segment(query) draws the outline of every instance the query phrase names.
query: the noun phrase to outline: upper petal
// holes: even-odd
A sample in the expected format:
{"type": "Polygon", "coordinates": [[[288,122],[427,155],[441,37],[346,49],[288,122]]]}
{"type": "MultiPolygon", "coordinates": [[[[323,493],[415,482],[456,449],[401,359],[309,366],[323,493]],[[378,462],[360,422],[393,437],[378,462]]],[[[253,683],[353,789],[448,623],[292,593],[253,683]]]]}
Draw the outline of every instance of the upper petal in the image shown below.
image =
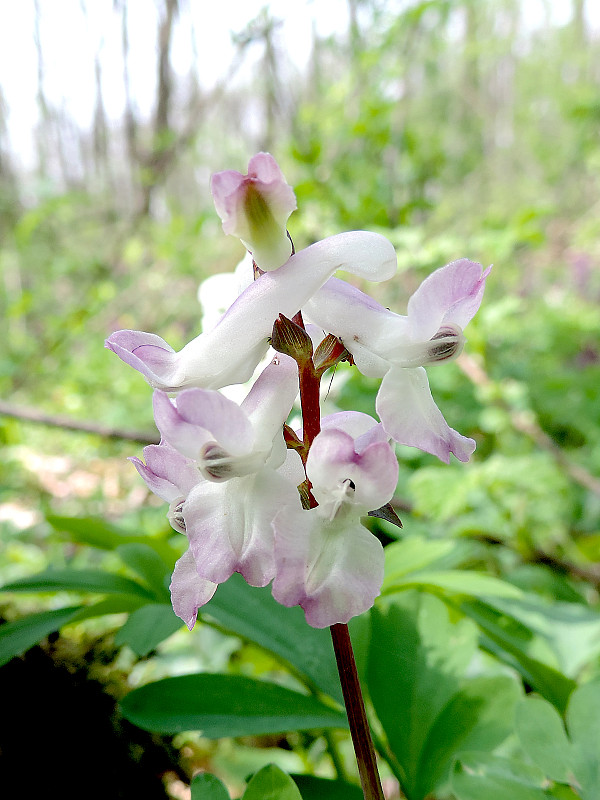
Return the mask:
{"type": "Polygon", "coordinates": [[[465,259],[459,259],[437,270],[426,278],[408,301],[408,317],[412,341],[429,341],[444,324],[453,324],[463,329],[476,313],[481,303],[485,286],[485,281],[492,267],[483,272],[481,264],[465,259]]]}
{"type": "Polygon", "coordinates": [[[217,211],[222,218],[224,233],[238,236],[251,252],[256,263],[264,270],[276,269],[288,260],[292,252],[291,243],[286,232],[287,219],[297,206],[293,190],[287,183],[274,158],[269,153],[259,153],[250,160],[246,177],[235,171],[217,172],[211,179],[211,189],[217,211]]]}
{"type": "Polygon", "coordinates": [[[386,351],[399,341],[408,341],[408,319],[396,314],[378,303],[366,293],[346,282],[336,278],[330,278],[305,306],[306,317],[328,332],[340,338],[347,350],[351,353],[358,368],[365,375],[371,377],[382,377],[390,366],[386,356],[386,351]]]}
{"type": "Polygon", "coordinates": [[[270,450],[276,434],[282,436],[283,424],[287,419],[299,390],[297,363],[290,357],[282,354],[277,354],[270,364],[263,370],[255,382],[241,405],[241,410],[247,417],[253,429],[255,447],[259,450],[270,450]]]}
{"type": "Polygon", "coordinates": [[[376,408],[386,431],[394,440],[402,444],[412,446],[433,454],[448,464],[451,452],[462,462],[468,461],[476,446],[474,440],[463,436],[449,426],[432,398],[425,369],[421,367],[410,369],[393,367],[382,380],[376,400],[376,408]]]}
{"type": "Polygon", "coordinates": [[[108,338],[106,346],[145,375],[151,385],[164,391],[176,391],[192,386],[215,389],[249,380],[259,362],[266,352],[273,325],[280,313],[291,319],[336,270],[343,269],[371,280],[384,280],[392,276],[396,268],[396,256],[392,244],[379,234],[357,231],[330,237],[314,244],[291,257],[285,265],[275,271],[263,274],[240,295],[213,329],[197,337],[176,354],[159,336],[135,331],[120,331],[108,338]]]}
{"type": "Polygon", "coordinates": [[[320,432],[313,442],[308,455],[306,466],[307,475],[312,484],[312,491],[324,514],[330,516],[330,510],[335,512],[335,506],[339,505],[339,490],[346,480],[353,484],[352,493],[346,499],[360,514],[380,507],[390,500],[395,490],[398,478],[398,464],[395,454],[387,442],[377,441],[368,444],[362,452],[357,453],[354,439],[343,431],[329,428],[320,432]]]}
{"type": "Polygon", "coordinates": [[[214,390],[192,388],[181,392],[173,403],[164,392],[155,392],[153,400],[156,425],[164,438],[185,455],[191,458],[196,458],[202,446],[208,441],[215,441],[233,456],[248,453],[252,448],[254,436],[251,424],[246,415],[236,403],[214,390]]]}

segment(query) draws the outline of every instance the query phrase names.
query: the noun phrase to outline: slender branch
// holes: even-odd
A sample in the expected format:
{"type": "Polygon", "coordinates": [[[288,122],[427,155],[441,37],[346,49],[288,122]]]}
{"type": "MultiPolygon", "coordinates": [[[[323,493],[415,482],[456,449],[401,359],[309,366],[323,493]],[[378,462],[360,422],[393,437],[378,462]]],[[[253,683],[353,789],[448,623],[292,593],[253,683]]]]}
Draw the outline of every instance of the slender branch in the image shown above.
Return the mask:
{"type": "Polygon", "coordinates": [[[348,628],[346,624],[334,624],[330,628],[346,709],[362,787],[365,800],[385,800],[379,776],[375,752],[367,718],[348,628]]]}
{"type": "Polygon", "coordinates": [[[77,420],[66,416],[49,414],[36,409],[11,404],[0,400],[0,415],[8,416],[13,418],[57,428],[94,434],[103,438],[138,442],[144,444],[158,444],[158,438],[157,434],[140,432],[112,427],[89,421],[77,420]]]}
{"type": "MultiPolygon", "coordinates": [[[[600,480],[593,475],[584,467],[571,461],[564,452],[541,427],[534,414],[519,411],[515,409],[504,398],[498,397],[491,402],[507,412],[514,428],[532,439],[537,446],[551,454],[554,459],[570,476],[574,481],[595,494],[600,495],[600,480]]],[[[494,387],[494,382],[480,365],[470,356],[463,352],[457,361],[458,365],[464,373],[475,385],[487,388],[494,387]]]]}

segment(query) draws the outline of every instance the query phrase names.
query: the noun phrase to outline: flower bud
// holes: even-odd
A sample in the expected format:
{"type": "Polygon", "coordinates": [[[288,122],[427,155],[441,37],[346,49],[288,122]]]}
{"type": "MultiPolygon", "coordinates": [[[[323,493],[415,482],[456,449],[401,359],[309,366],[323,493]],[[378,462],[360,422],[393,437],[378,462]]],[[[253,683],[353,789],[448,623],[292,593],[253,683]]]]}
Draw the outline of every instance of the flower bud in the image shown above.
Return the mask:
{"type": "Polygon", "coordinates": [[[281,313],[273,326],[271,345],[276,351],[292,357],[299,364],[305,364],[311,359],[313,352],[313,348],[312,341],[306,330],[287,318],[281,313]]]}
{"type": "Polygon", "coordinates": [[[292,245],[286,230],[287,219],[297,206],[293,190],[287,183],[274,158],[269,153],[259,153],[249,161],[247,176],[231,170],[214,174],[211,179],[211,189],[217,212],[222,220],[224,232],[238,237],[251,253],[255,262],[259,268],[266,271],[275,270],[288,260],[292,252],[292,245]]]}
{"type": "Polygon", "coordinates": [[[315,352],[314,359],[315,369],[321,374],[341,361],[351,358],[349,353],[339,339],[332,334],[328,334],[320,343],[315,352]]]}

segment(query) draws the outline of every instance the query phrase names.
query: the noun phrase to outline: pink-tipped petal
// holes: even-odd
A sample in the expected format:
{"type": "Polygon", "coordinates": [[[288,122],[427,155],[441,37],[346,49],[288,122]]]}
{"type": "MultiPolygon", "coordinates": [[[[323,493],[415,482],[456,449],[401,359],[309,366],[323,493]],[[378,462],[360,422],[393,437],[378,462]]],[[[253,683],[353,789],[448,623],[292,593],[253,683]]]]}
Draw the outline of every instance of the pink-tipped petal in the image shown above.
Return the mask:
{"type": "Polygon", "coordinates": [[[411,337],[413,341],[429,341],[443,325],[452,324],[464,329],[477,311],[481,303],[485,286],[485,282],[491,267],[484,272],[481,264],[465,259],[459,259],[437,270],[426,278],[408,301],[408,317],[411,337]]]}
{"type": "Polygon", "coordinates": [[[340,504],[340,489],[346,481],[351,481],[352,488],[349,494],[343,496],[344,501],[355,507],[358,513],[363,513],[380,507],[390,500],[396,488],[399,468],[395,454],[387,442],[372,442],[360,453],[356,452],[354,439],[343,431],[334,429],[321,430],[310,449],[306,465],[307,475],[312,484],[312,490],[322,512],[330,516],[340,504]]]}
{"type": "Polygon", "coordinates": [[[463,436],[453,429],[449,427],[432,397],[426,373],[422,367],[412,369],[392,368],[383,379],[376,400],[376,408],[386,431],[396,442],[417,448],[435,455],[448,464],[451,452],[461,461],[468,461],[476,446],[474,440],[463,436]]]}
{"type": "Polygon", "coordinates": [[[222,220],[224,232],[238,237],[252,254],[256,264],[264,270],[275,270],[289,259],[292,249],[286,230],[287,219],[297,206],[293,190],[287,183],[274,158],[269,153],[259,153],[250,160],[247,175],[232,171],[216,173],[211,179],[211,188],[217,212],[222,220]]]}
{"type": "Polygon", "coordinates": [[[355,519],[346,518],[342,521],[325,522],[316,512],[284,508],[276,515],[273,524],[275,535],[275,554],[277,570],[272,589],[273,597],[284,606],[300,605],[304,610],[308,624],[314,627],[323,628],[338,623],[346,623],[352,618],[369,609],[380,592],[384,570],[384,553],[380,542],[355,519]]]}
{"type": "Polygon", "coordinates": [[[113,352],[126,363],[143,374],[151,386],[158,389],[177,381],[178,360],[177,353],[162,338],[154,334],[139,331],[127,330],[121,330],[113,333],[105,342],[105,347],[113,352]]]}
{"type": "Polygon", "coordinates": [[[175,614],[183,620],[189,630],[193,630],[197,617],[198,609],[207,603],[213,596],[217,588],[217,584],[206,580],[199,576],[196,569],[196,564],[190,548],[184,555],[176,562],[170,586],[172,604],[175,614]]]}
{"type": "Polygon", "coordinates": [[[145,447],[143,453],[146,464],[136,457],[129,458],[150,489],[154,493],[169,503],[181,496],[185,497],[202,478],[194,462],[163,442],[159,445],[150,445],[145,447]]]}
{"type": "Polygon", "coordinates": [[[196,458],[206,441],[216,441],[229,453],[234,456],[248,453],[252,447],[254,436],[251,424],[238,405],[217,391],[197,388],[182,391],[177,397],[175,404],[163,393],[156,392],[154,398],[154,409],[156,425],[164,438],[181,452],[191,458],[196,458]]]}

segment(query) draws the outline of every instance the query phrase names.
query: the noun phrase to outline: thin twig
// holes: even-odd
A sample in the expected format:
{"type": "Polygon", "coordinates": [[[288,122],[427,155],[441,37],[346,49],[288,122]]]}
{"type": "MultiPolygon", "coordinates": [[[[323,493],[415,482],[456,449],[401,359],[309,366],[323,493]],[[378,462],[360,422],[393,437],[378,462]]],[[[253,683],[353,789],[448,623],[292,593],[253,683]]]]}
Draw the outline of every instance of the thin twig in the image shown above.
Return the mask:
{"type": "MultiPolygon", "coordinates": [[[[514,428],[532,439],[537,446],[551,454],[555,460],[570,476],[577,483],[596,494],[600,496],[600,481],[581,465],[572,462],[563,451],[541,427],[533,415],[521,412],[513,408],[503,398],[496,398],[493,403],[507,412],[514,428]]],[[[466,376],[476,385],[487,388],[494,386],[495,382],[490,378],[483,368],[469,355],[462,353],[457,363],[466,376]]]]}
{"type": "Polygon", "coordinates": [[[74,419],[63,415],[48,414],[37,409],[14,405],[0,400],[0,414],[25,421],[61,429],[88,433],[96,435],[106,439],[125,440],[137,442],[144,444],[157,444],[159,439],[156,433],[147,433],[111,427],[94,422],[74,419]]]}

